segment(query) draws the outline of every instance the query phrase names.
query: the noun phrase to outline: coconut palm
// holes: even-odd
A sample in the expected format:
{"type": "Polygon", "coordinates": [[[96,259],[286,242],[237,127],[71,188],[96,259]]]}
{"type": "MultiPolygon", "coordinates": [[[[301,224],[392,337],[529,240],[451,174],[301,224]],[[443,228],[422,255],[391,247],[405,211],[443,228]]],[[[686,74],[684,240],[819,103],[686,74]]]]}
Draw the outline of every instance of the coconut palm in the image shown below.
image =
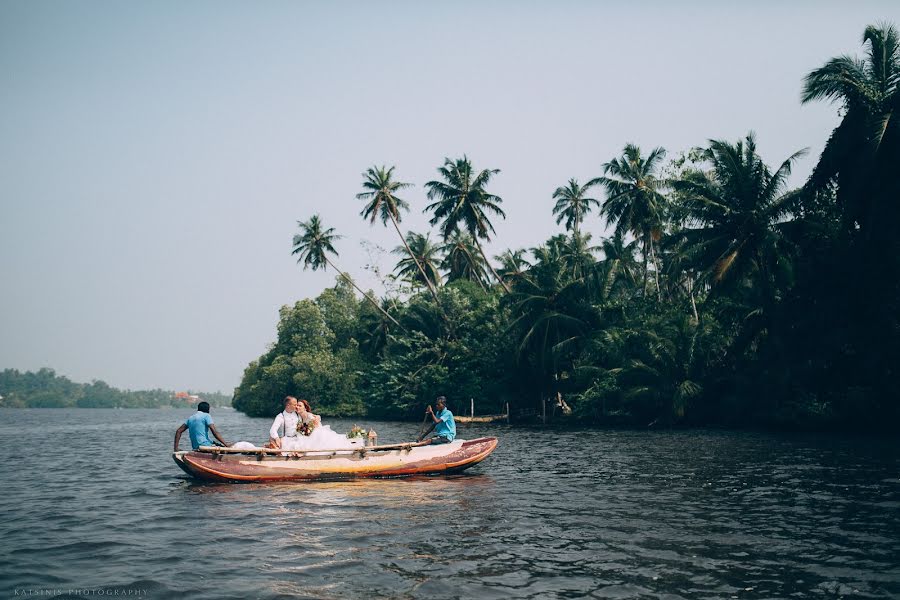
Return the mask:
{"type": "Polygon", "coordinates": [[[314,271],[331,266],[343,279],[349,283],[358,291],[376,308],[395,325],[404,329],[396,319],[385,311],[369,294],[365,292],[344,272],[331,261],[329,255],[339,256],[333,245],[333,243],[342,236],[336,234],[334,228],[323,228],[319,215],[315,214],[306,222],[297,221],[302,232],[293,237],[293,248],[292,255],[298,255],[297,262],[303,265],[304,271],[308,268],[314,271]]]}
{"type": "Polygon", "coordinates": [[[900,103],[900,37],[895,26],[884,24],[865,28],[862,44],[868,45],[863,59],[844,55],[832,59],[806,76],[801,99],[803,103],[819,100],[840,101],[843,105],[843,118],[828,140],[810,180],[813,190],[821,190],[839,179],[837,199],[844,211],[845,229],[851,231],[857,226],[868,239],[876,232],[884,232],[884,237],[897,239],[892,230],[884,224],[896,222],[898,207],[896,199],[900,194],[900,103]]]}
{"type": "Polygon", "coordinates": [[[501,266],[498,272],[500,276],[510,287],[514,287],[516,282],[525,276],[528,268],[531,266],[525,256],[526,249],[513,250],[508,250],[502,254],[494,257],[499,262],[501,266]]]}
{"type": "Polygon", "coordinates": [[[566,255],[566,237],[559,234],[541,246],[531,249],[535,262],[517,284],[513,293],[508,296],[512,319],[510,333],[515,341],[519,362],[531,363],[540,382],[542,397],[551,397],[559,392],[563,373],[571,372],[572,364],[595,320],[597,314],[590,301],[590,295],[584,278],[573,277],[566,255]]]}
{"type": "Polygon", "coordinates": [[[594,185],[595,180],[580,186],[576,179],[570,179],[566,186],[558,187],[553,194],[553,199],[557,200],[552,212],[556,217],[556,223],[560,224],[564,219],[566,229],[577,235],[579,231],[579,226],[585,215],[591,211],[593,207],[600,206],[600,202],[596,199],[585,196],[589,189],[594,185]]]}
{"type": "Polygon", "coordinates": [[[426,211],[431,211],[434,215],[430,222],[433,225],[440,223],[441,232],[445,240],[452,234],[461,229],[470,235],[484,263],[507,292],[511,289],[500,277],[488,260],[479,240],[490,240],[490,234],[496,232],[486,213],[490,213],[505,218],[505,213],[499,206],[502,202],[501,197],[488,193],[485,189],[494,175],[500,172],[499,169],[485,169],[476,173],[469,158],[465,156],[454,161],[446,157],[444,164],[438,171],[442,179],[430,181],[425,184],[428,198],[436,201],[426,207],[426,211]]]}
{"type": "Polygon", "coordinates": [[[429,234],[421,234],[414,232],[409,232],[406,237],[404,245],[396,247],[393,251],[394,254],[405,255],[397,264],[394,270],[400,276],[411,281],[427,286],[438,286],[441,280],[439,268],[439,247],[432,242],[429,234]]]}
{"type": "Polygon", "coordinates": [[[420,280],[424,283],[431,293],[435,303],[439,305],[436,289],[405,239],[399,227],[402,216],[401,212],[409,209],[408,203],[395,195],[398,191],[412,186],[412,184],[396,181],[392,178],[395,167],[388,169],[384,166],[372,166],[363,175],[363,187],[366,191],[357,194],[355,198],[368,201],[360,214],[373,224],[379,217],[385,226],[389,220],[392,223],[414,265],[419,271],[421,276],[420,280]]]}
{"type": "Polygon", "coordinates": [[[473,238],[469,235],[460,231],[454,231],[449,237],[441,248],[444,257],[440,267],[447,272],[447,281],[450,282],[462,279],[475,282],[485,289],[486,272],[484,260],[475,245],[473,238]]]}
{"type": "Polygon", "coordinates": [[[799,197],[799,190],[788,190],[786,186],[794,162],[807,151],[801,150],[788,157],[773,173],[756,152],[755,135],[751,132],[745,139],[734,144],[712,139],[703,156],[711,165],[711,170],[691,172],[671,184],[685,197],[689,223],[698,226],[681,232],[686,243],[684,249],[689,262],[694,262],[709,274],[713,285],[729,280],[738,281],[746,277],[754,277],[765,302],[774,300],[772,272],[781,251],[781,222],[790,215],[794,203],[799,197]]]}
{"type": "Polygon", "coordinates": [[[600,248],[603,254],[603,261],[606,266],[606,278],[602,297],[610,297],[616,287],[617,282],[623,282],[617,287],[634,288],[637,284],[637,279],[635,274],[638,270],[638,264],[635,258],[637,241],[633,241],[626,244],[624,236],[621,232],[616,232],[612,237],[602,240],[600,248]]]}
{"type": "Polygon", "coordinates": [[[661,192],[664,183],[658,176],[658,170],[666,152],[662,147],[654,148],[645,159],[639,146],[627,143],[621,156],[613,159],[603,165],[603,176],[590,180],[589,185],[600,184],[605,188],[607,198],[602,205],[601,213],[609,223],[614,224],[617,232],[631,234],[641,241],[643,258],[643,289],[646,293],[648,274],[648,259],[654,261],[657,295],[661,293],[658,279],[659,267],[656,263],[653,244],[661,235],[665,211],[666,199],[661,192]]]}

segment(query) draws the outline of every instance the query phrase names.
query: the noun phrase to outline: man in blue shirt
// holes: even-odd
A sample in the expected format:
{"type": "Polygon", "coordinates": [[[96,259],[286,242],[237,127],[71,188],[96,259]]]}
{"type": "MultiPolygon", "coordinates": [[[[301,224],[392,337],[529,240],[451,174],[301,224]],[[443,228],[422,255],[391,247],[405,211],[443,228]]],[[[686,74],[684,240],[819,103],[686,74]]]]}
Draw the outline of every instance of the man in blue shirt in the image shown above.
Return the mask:
{"type": "Polygon", "coordinates": [[[431,416],[432,422],[431,427],[416,441],[422,441],[422,439],[434,430],[435,436],[427,440],[427,444],[442,444],[452,442],[456,434],[455,422],[452,414],[446,407],[446,397],[440,396],[436,399],[435,410],[429,405],[426,410],[426,414],[431,416]]]}
{"type": "Polygon", "coordinates": [[[192,447],[195,451],[201,446],[215,446],[216,444],[209,435],[210,431],[220,443],[226,447],[231,446],[222,437],[213,424],[212,418],[209,413],[210,407],[207,402],[200,402],[196,413],[187,419],[179,428],[176,432],[174,442],[174,452],[178,451],[181,436],[184,431],[188,429],[192,447]]]}

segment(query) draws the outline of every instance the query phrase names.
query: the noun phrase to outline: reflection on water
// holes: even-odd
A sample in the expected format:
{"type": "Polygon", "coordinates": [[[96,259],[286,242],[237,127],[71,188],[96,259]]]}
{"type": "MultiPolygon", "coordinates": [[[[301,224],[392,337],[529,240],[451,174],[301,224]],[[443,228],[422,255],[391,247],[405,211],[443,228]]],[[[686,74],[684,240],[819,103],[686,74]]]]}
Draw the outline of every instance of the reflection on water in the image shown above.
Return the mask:
{"type": "MultiPolygon", "coordinates": [[[[0,596],[17,590],[53,587],[129,587],[144,590],[144,597],[251,598],[303,597],[472,598],[653,597],[657,598],[886,597],[900,595],[900,448],[890,439],[713,432],[667,432],[547,431],[471,425],[462,435],[498,434],[502,443],[489,459],[464,475],[341,482],[232,485],[188,480],[168,455],[175,427],[192,411],[1,410],[0,449],[8,459],[0,464],[4,493],[0,498],[0,596]],[[70,454],[37,453],[20,441],[48,433],[65,438],[70,454]]],[[[215,420],[228,439],[262,442],[268,423],[230,411],[213,411],[215,420]]],[[[378,423],[381,442],[405,441],[416,434],[418,424],[378,423]]],[[[336,421],[335,430],[347,430],[353,423],[336,421]]]]}

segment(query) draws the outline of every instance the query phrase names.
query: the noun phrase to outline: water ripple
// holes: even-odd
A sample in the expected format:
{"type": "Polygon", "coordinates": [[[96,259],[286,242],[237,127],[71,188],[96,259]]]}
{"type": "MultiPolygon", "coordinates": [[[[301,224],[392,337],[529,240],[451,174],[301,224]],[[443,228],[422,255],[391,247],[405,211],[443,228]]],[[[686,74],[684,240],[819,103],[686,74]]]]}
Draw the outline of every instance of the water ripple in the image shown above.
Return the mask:
{"type": "MultiPolygon", "coordinates": [[[[0,464],[0,540],[0,595],[12,595],[16,589],[97,587],[143,590],[143,597],[240,598],[736,598],[900,597],[900,448],[895,440],[707,431],[673,432],[548,431],[472,425],[463,436],[498,435],[502,443],[488,461],[461,476],[331,483],[227,485],[191,481],[173,464],[168,453],[174,430],[190,410],[0,410],[0,450],[13,459],[0,464]],[[38,429],[45,434],[65,435],[75,450],[65,456],[23,452],[16,439],[38,429]],[[128,440],[127,453],[116,445],[128,440]]],[[[213,416],[228,438],[260,442],[268,423],[219,409],[213,416]]],[[[407,440],[415,433],[416,424],[377,423],[383,442],[407,440]]],[[[352,423],[336,421],[335,430],[348,429],[352,423]]]]}

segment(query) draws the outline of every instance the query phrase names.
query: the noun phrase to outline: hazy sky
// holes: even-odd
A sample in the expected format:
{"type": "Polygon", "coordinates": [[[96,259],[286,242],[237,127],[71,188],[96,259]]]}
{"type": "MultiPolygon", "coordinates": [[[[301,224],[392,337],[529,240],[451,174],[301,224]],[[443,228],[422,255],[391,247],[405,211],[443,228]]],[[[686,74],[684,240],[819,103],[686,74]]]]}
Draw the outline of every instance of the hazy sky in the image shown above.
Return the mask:
{"type": "MultiPolygon", "coordinates": [[[[395,257],[377,252],[399,244],[394,230],[366,224],[358,217],[360,173],[373,164],[396,165],[399,179],[417,184],[403,196],[414,209],[402,222],[406,228],[425,231],[423,187],[446,156],[468,155],[476,166],[502,169],[491,189],[503,198],[508,219],[495,222],[497,237],[488,252],[536,245],[559,230],[550,216],[552,191],[571,177],[588,180],[627,143],[668,148],[670,156],[713,137],[734,140],[754,129],[763,158],[774,164],[804,146],[812,152],[795,170],[795,183],[803,182],[837,120],[836,106],[799,104],[802,76],[834,55],[859,52],[864,26],[884,19],[900,24],[900,2],[234,2],[66,2],[1,0],[0,16],[0,369],[51,367],[77,381],[100,379],[122,388],[233,390],[249,360],[257,358],[274,338],[278,307],[318,293],[333,282],[334,273],[302,271],[289,252],[298,221],[317,212],[343,235],[338,262],[366,287],[380,287],[368,264],[390,271],[395,257]]],[[[605,225],[595,216],[584,227],[599,237],[605,225]]]]}

